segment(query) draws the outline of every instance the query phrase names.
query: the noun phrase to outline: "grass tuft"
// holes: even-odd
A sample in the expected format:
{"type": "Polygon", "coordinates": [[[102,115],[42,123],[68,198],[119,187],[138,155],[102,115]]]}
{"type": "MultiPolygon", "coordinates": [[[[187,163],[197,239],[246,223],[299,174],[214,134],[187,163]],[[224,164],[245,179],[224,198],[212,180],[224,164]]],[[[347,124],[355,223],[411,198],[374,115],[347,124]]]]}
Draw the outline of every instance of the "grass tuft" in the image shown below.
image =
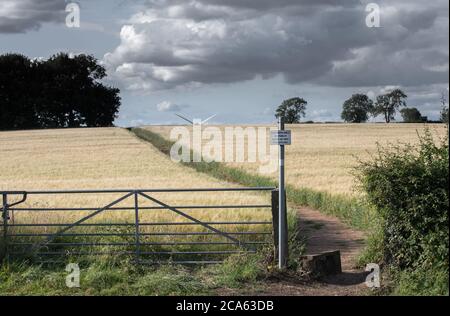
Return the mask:
{"type": "Polygon", "coordinates": [[[215,267],[216,285],[220,287],[238,288],[245,284],[254,283],[266,275],[267,270],[263,263],[263,258],[261,255],[249,254],[239,255],[230,257],[222,264],[215,267]]]}

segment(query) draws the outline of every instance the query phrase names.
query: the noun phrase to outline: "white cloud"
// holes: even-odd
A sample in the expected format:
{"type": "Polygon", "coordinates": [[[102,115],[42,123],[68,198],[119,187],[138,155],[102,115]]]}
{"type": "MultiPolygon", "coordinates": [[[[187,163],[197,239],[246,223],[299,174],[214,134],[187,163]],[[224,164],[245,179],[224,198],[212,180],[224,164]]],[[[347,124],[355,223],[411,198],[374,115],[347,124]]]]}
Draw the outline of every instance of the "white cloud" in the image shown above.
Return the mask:
{"type": "Polygon", "coordinates": [[[164,101],[160,103],[156,105],[156,107],[159,112],[174,112],[179,111],[187,106],[178,105],[173,103],[169,101],[164,101]]]}

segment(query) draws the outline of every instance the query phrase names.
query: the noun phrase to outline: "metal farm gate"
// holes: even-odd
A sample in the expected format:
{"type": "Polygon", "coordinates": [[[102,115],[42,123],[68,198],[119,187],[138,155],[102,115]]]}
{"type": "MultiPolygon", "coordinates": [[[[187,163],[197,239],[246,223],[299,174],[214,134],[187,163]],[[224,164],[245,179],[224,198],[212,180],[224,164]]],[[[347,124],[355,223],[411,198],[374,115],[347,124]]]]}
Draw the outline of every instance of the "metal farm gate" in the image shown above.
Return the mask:
{"type": "Polygon", "coordinates": [[[88,256],[128,256],[135,262],[141,264],[156,264],[164,262],[171,262],[183,264],[209,264],[222,262],[229,255],[238,253],[255,252],[261,247],[270,247],[277,243],[278,191],[274,188],[261,187],[256,188],[181,189],[127,190],[38,191],[19,192],[15,191],[0,192],[2,216],[2,244],[3,252],[9,260],[26,258],[46,263],[63,262],[69,258],[88,256]],[[255,195],[261,196],[268,201],[264,204],[226,204],[216,205],[212,201],[221,200],[227,201],[227,195],[248,192],[261,192],[255,195]],[[211,203],[186,205],[168,201],[173,195],[184,195],[183,199],[195,201],[199,194],[202,199],[212,194],[220,194],[219,198],[210,197],[211,203]],[[239,214],[239,220],[233,219],[233,215],[239,214]]]}

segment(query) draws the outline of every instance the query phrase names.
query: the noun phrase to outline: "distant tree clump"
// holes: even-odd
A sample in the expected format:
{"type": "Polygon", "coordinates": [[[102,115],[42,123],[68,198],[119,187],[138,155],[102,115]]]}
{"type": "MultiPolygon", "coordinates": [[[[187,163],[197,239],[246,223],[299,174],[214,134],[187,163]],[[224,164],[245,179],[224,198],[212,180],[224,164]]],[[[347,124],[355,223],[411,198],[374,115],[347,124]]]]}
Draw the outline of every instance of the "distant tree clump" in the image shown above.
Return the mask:
{"type": "Polygon", "coordinates": [[[442,105],[440,118],[442,123],[449,123],[449,108],[447,104],[447,101],[445,93],[443,93],[441,99],[441,105],[442,105]]]}
{"type": "Polygon", "coordinates": [[[449,107],[447,106],[448,107],[444,107],[441,112],[441,121],[444,123],[449,123],[449,107]]]}
{"type": "Polygon", "coordinates": [[[406,101],[407,95],[403,91],[399,89],[395,89],[395,90],[383,95],[378,96],[374,107],[373,114],[376,116],[383,115],[386,123],[390,123],[391,121],[395,119],[395,115],[400,107],[406,107],[406,101]]]}
{"type": "Polygon", "coordinates": [[[418,109],[414,107],[415,108],[405,108],[400,111],[401,114],[405,123],[419,123],[423,122],[423,118],[422,115],[418,109]]]}
{"type": "Polygon", "coordinates": [[[277,108],[276,113],[276,118],[284,117],[285,123],[289,124],[293,124],[300,123],[301,118],[306,116],[305,114],[307,103],[304,99],[296,97],[286,100],[277,108]]]}
{"type": "Polygon", "coordinates": [[[31,60],[23,55],[15,54],[8,54],[0,56],[0,129],[6,130],[15,129],[81,127],[95,127],[112,126],[118,112],[121,102],[118,89],[103,85],[100,80],[106,77],[105,69],[94,57],[86,55],[79,55],[72,57],[64,53],[52,56],[47,60],[31,60]]]}
{"type": "Polygon", "coordinates": [[[370,114],[373,110],[373,102],[367,95],[361,94],[354,94],[351,98],[345,101],[343,107],[343,111],[341,117],[344,121],[354,123],[361,123],[366,122],[369,118],[370,114]]]}
{"type": "Polygon", "coordinates": [[[25,128],[36,128],[39,126],[38,119],[38,115],[36,112],[36,101],[33,97],[33,93],[36,89],[35,71],[36,65],[24,56],[9,54],[0,56],[0,129],[25,128]]]}

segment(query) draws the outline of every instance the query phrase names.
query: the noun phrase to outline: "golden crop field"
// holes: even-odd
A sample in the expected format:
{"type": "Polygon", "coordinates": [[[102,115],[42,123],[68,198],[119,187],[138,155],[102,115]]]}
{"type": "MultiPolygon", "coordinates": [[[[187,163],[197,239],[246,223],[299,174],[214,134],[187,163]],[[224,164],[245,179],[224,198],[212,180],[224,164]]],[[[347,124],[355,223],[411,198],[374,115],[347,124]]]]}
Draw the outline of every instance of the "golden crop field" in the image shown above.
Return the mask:
{"type": "MultiPolygon", "coordinates": [[[[140,140],[126,130],[118,128],[101,128],[99,129],[76,129],[0,132],[0,191],[25,190],[73,190],[187,188],[214,188],[237,187],[235,185],[217,180],[204,174],[200,174],[191,169],[175,163],[148,143],[140,140]]],[[[265,205],[270,204],[270,193],[234,192],[194,193],[155,193],[150,195],[170,205],[265,205]]],[[[27,202],[17,207],[23,208],[65,208],[102,207],[125,194],[98,194],[76,195],[37,196],[29,195],[27,202]]],[[[194,217],[206,222],[231,221],[271,221],[270,209],[250,209],[195,209],[185,211],[194,217]]],[[[71,223],[89,214],[86,210],[77,212],[16,212],[11,220],[17,223],[71,223]]],[[[141,222],[188,222],[190,221],[168,210],[141,211],[141,222]]],[[[85,223],[106,221],[134,223],[134,212],[105,211],[89,220],[85,223]]],[[[191,230],[203,231],[202,227],[174,226],[171,231],[176,232],[191,230]]],[[[244,226],[236,227],[216,226],[228,231],[250,229],[244,226]]],[[[130,198],[115,207],[133,207],[134,201],[130,198]]],[[[142,227],[142,230],[157,232],[168,227],[142,227]]],[[[155,203],[141,199],[141,206],[154,207],[155,203]]],[[[54,231],[54,228],[45,227],[45,231],[54,231]]],[[[36,227],[35,231],[43,230],[36,227]]]]}
{"type": "MultiPolygon", "coordinates": [[[[359,159],[364,159],[377,151],[377,142],[381,145],[404,143],[418,143],[417,133],[423,134],[426,124],[303,124],[287,126],[293,133],[292,140],[294,144],[286,147],[286,181],[297,187],[303,187],[334,194],[355,195],[355,182],[352,171],[359,159]]],[[[259,163],[227,163],[231,166],[241,168],[254,173],[260,173],[259,163]]],[[[445,124],[429,124],[429,128],[435,137],[442,137],[448,132],[445,124]]],[[[167,126],[151,126],[145,128],[169,138],[170,132],[173,127],[167,126]]],[[[277,172],[272,172],[270,176],[277,178],[277,172]]],[[[223,132],[225,127],[219,126],[223,132]]]]}

